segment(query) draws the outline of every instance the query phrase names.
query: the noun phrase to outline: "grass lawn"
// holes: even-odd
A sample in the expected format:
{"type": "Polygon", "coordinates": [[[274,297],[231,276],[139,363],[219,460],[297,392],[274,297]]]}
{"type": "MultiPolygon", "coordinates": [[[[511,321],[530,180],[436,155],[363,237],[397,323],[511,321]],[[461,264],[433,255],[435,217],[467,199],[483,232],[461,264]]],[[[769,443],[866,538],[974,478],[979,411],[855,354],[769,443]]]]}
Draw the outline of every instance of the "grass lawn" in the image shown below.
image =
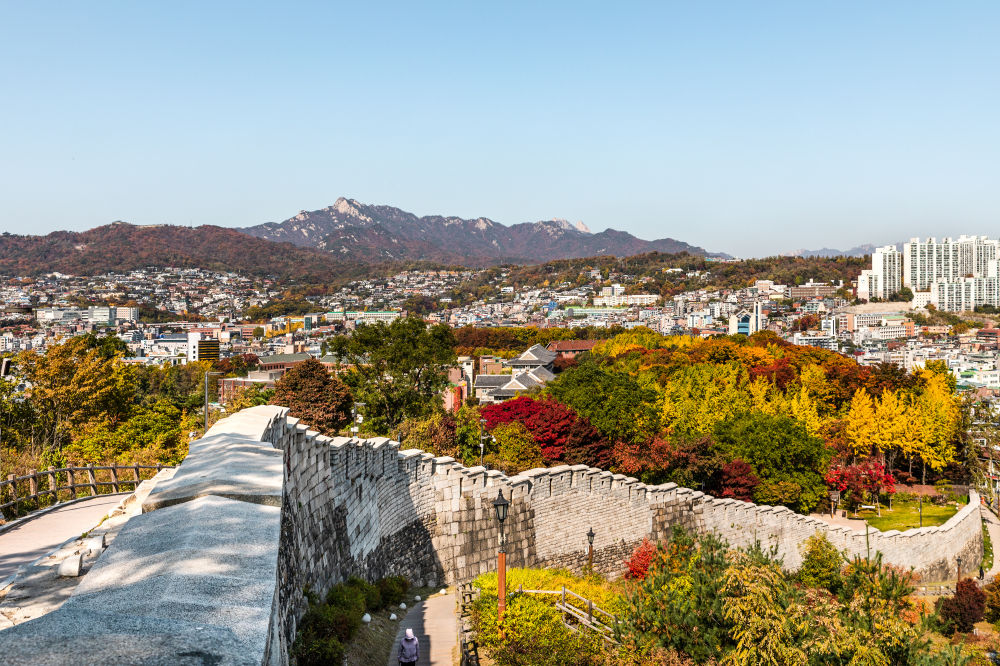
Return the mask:
{"type": "MultiPolygon", "coordinates": [[[[892,511],[883,506],[880,518],[874,510],[862,510],[858,512],[858,517],[864,519],[873,527],[881,531],[898,530],[903,531],[921,526],[919,517],[918,504],[914,502],[908,502],[904,503],[894,502],[892,511]]],[[[936,506],[925,500],[923,504],[923,516],[922,527],[937,526],[943,524],[959,510],[953,502],[943,506],[936,506]]]]}

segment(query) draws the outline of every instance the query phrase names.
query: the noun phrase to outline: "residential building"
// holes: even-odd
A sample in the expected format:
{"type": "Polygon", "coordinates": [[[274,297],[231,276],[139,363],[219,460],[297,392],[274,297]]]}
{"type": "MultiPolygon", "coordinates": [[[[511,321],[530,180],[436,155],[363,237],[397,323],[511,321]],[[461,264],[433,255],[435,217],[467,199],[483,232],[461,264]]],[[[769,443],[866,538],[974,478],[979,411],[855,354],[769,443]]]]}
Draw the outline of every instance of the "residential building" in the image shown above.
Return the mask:
{"type": "Polygon", "coordinates": [[[869,300],[876,299],[886,299],[898,292],[902,286],[903,263],[902,256],[894,246],[889,245],[874,249],[872,256],[872,269],[863,271],[858,279],[857,297],[862,299],[869,300]]]}

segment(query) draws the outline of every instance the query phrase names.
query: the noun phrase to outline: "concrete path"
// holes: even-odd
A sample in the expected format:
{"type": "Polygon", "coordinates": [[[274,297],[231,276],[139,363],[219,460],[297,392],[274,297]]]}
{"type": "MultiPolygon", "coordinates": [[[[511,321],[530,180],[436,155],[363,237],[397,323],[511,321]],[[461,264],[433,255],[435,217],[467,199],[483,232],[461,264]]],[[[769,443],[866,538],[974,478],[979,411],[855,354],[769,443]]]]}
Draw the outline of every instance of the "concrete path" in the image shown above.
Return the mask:
{"type": "Polygon", "coordinates": [[[985,580],[992,580],[995,576],[1000,575],[1000,519],[990,510],[986,506],[981,506],[981,514],[986,523],[987,528],[992,544],[994,554],[993,565],[991,569],[985,573],[985,580]]]}
{"type": "Polygon", "coordinates": [[[419,642],[420,648],[420,658],[417,662],[418,666],[453,666],[456,662],[457,633],[456,600],[454,593],[436,594],[416,604],[401,621],[392,652],[386,666],[398,666],[399,643],[403,636],[406,628],[412,628],[419,642]]]}
{"type": "Polygon", "coordinates": [[[105,515],[122,501],[123,494],[98,496],[55,509],[0,533],[0,581],[12,574],[19,568],[45,555],[68,540],[94,527],[105,515]]]}

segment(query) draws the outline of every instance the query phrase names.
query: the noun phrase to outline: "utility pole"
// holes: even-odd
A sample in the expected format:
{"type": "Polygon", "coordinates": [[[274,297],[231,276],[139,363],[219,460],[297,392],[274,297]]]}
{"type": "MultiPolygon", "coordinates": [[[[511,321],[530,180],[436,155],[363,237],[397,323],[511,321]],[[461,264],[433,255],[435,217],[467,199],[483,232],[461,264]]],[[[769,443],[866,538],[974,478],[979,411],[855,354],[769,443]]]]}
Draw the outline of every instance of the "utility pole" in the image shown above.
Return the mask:
{"type": "Polygon", "coordinates": [[[208,429],[209,407],[209,377],[212,375],[220,375],[223,373],[217,372],[206,372],[204,378],[204,431],[206,434],[208,429]]]}

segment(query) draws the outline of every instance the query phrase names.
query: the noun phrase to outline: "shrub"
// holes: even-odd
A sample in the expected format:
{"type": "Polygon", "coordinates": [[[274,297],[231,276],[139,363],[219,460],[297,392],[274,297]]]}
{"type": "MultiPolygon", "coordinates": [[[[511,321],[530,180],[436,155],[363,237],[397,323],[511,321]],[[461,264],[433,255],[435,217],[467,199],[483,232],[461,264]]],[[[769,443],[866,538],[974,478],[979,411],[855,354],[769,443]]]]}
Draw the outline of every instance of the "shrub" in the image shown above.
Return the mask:
{"type": "Polygon", "coordinates": [[[307,588],[305,592],[309,605],[300,622],[292,650],[296,663],[302,666],[321,666],[329,664],[340,664],[343,660],[344,646],[360,628],[362,615],[368,610],[378,610],[388,603],[400,603],[409,585],[403,577],[385,579],[374,585],[354,576],[343,584],[332,586],[322,603],[316,595],[307,588]]]}
{"type": "Polygon", "coordinates": [[[606,663],[601,638],[590,632],[574,633],[563,624],[561,613],[555,607],[541,599],[529,595],[515,594],[508,600],[504,621],[506,636],[502,641],[499,635],[497,620],[497,596],[483,593],[473,604],[473,623],[480,646],[484,648],[498,666],[573,666],[577,665],[598,666],[606,663]]]}
{"type": "Polygon", "coordinates": [[[942,632],[950,635],[956,632],[967,633],[972,631],[975,623],[983,620],[986,596],[973,579],[969,578],[959,581],[954,596],[939,600],[936,609],[939,616],[942,632]]]}
{"type": "MultiPolygon", "coordinates": [[[[509,594],[521,588],[528,590],[558,590],[564,587],[592,601],[598,606],[611,613],[618,614],[626,607],[619,586],[595,575],[584,577],[578,576],[565,569],[534,569],[512,568],[507,570],[506,582],[509,594]]],[[[474,584],[484,595],[497,595],[497,576],[495,571],[476,577],[474,584]]],[[[538,598],[553,605],[558,598],[554,595],[542,595],[538,598]]],[[[572,604],[583,603],[568,596],[567,603],[572,604]]]]}
{"type": "Polygon", "coordinates": [[[363,598],[364,608],[368,610],[379,610],[384,607],[382,601],[379,587],[357,577],[352,577],[348,579],[346,586],[361,594],[363,598]]]}
{"type": "Polygon", "coordinates": [[[732,644],[729,634],[730,624],[723,615],[722,600],[723,573],[727,566],[725,545],[712,535],[696,538],[675,527],[672,537],[658,547],[646,577],[636,585],[629,596],[627,609],[618,617],[621,633],[635,635],[640,641],[653,640],[658,647],[683,653],[698,663],[720,658],[732,644]]]}
{"type": "Polygon", "coordinates": [[[338,664],[342,662],[344,657],[344,646],[339,640],[333,637],[317,637],[299,633],[294,642],[292,652],[298,666],[326,666],[330,664],[338,664]]]}
{"type": "Polygon", "coordinates": [[[377,584],[383,606],[397,605],[403,601],[409,588],[409,583],[405,577],[399,576],[395,576],[380,580],[377,584]]]}
{"type": "Polygon", "coordinates": [[[641,544],[634,549],[631,555],[625,562],[626,569],[624,578],[641,580],[646,577],[649,567],[656,552],[656,545],[645,537],[641,544]]]}
{"type": "Polygon", "coordinates": [[[984,616],[986,620],[992,623],[1000,621],[1000,579],[996,579],[984,587],[983,591],[985,596],[984,611],[984,616]]]}
{"type": "Polygon", "coordinates": [[[833,595],[838,592],[842,584],[841,570],[844,563],[844,557],[827,538],[824,534],[818,532],[809,538],[803,543],[804,559],[798,574],[800,582],[807,587],[828,589],[833,595]]]}

